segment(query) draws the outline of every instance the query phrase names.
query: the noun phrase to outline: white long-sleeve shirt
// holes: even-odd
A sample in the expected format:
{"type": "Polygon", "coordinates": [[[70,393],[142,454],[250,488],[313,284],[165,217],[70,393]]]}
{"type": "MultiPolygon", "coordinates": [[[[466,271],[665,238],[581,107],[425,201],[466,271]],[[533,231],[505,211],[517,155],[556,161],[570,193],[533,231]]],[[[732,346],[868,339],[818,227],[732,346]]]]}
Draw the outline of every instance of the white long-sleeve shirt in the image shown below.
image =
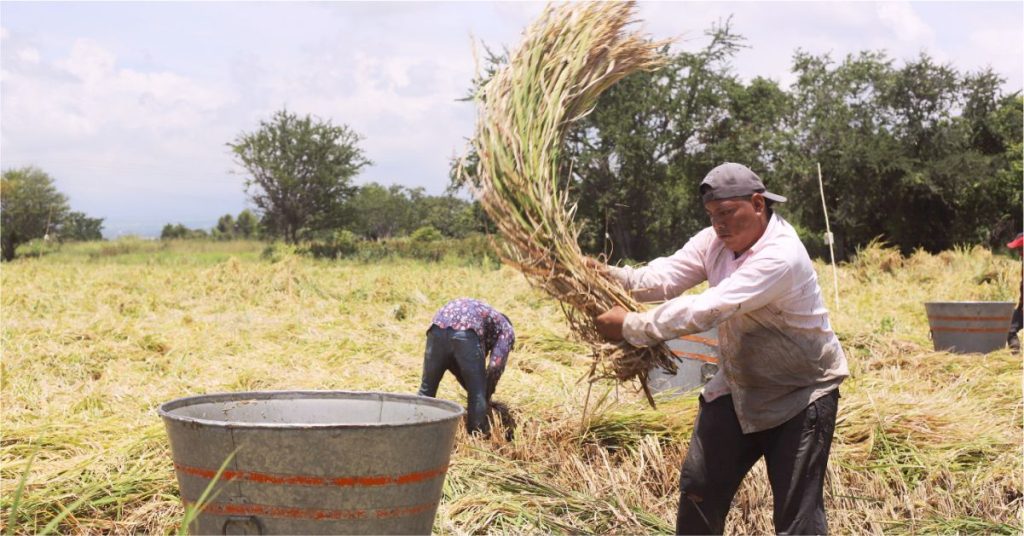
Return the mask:
{"type": "Polygon", "coordinates": [[[834,390],[849,374],[845,355],[831,327],[813,266],[793,228],[779,216],[773,214],[764,233],[752,247],[738,257],[722,243],[710,226],[697,234],[672,256],[659,258],[642,268],[612,267],[611,273],[641,301],[667,301],[645,312],[627,314],[623,327],[624,339],[636,346],[646,346],[719,326],[719,372],[705,385],[702,394],[706,402],[730,393],[743,431],[749,433],[769,429],[788,421],[814,400],[834,390]],[[706,280],[710,288],[696,295],[680,295],[685,291],[706,280]]]}

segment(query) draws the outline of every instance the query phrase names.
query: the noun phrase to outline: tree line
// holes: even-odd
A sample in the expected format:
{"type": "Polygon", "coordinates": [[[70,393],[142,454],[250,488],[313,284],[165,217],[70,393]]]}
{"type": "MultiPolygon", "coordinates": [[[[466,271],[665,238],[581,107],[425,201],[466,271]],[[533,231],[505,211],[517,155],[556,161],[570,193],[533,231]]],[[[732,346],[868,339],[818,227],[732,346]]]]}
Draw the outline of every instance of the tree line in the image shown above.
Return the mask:
{"type": "Polygon", "coordinates": [[[836,61],[828,56],[797,51],[791,63],[796,80],[787,90],[767,78],[742,81],[730,70],[730,60],[742,48],[743,38],[731,32],[728,24],[709,30],[710,43],[699,52],[674,54],[665,70],[637,75],[610,89],[593,112],[570,135],[569,147],[573,169],[570,186],[579,197],[579,214],[590,222],[585,238],[592,250],[608,248],[604,236],[610,236],[615,249],[613,256],[646,259],[673,251],[688,236],[707,225],[696,188],[706,171],[725,161],[741,162],[759,173],[770,189],[790,198],[779,210],[802,229],[809,246],[820,245],[825,228],[816,166],[822,166],[825,197],[840,259],[878,237],[908,253],[918,247],[934,253],[957,244],[997,244],[1022,228],[1022,99],[1019,91],[1004,95],[1001,78],[990,70],[968,73],[935,62],[926,53],[899,66],[883,52],[861,52],[836,61]]]}
{"type": "MultiPolygon", "coordinates": [[[[570,130],[567,143],[566,184],[577,203],[577,219],[582,222],[581,244],[587,252],[610,252],[612,258],[649,259],[672,252],[707,223],[698,194],[699,182],[710,168],[727,161],[744,163],[760,175],[770,190],[790,198],[776,209],[797,227],[812,253],[823,253],[824,218],[816,165],[822,166],[825,199],[840,259],[878,237],[908,253],[919,247],[934,253],[957,244],[986,244],[993,248],[1022,228],[1022,128],[1024,102],[1019,91],[1008,94],[1000,90],[1004,80],[989,69],[966,73],[922,54],[900,66],[883,52],[867,51],[838,60],[797,50],[791,67],[796,79],[787,89],[761,76],[744,82],[731,70],[731,61],[745,44],[726,22],[707,30],[708,44],[696,52],[669,52],[669,65],[658,71],[633,75],[604,92],[594,110],[570,130]]],[[[462,174],[451,174],[454,184],[472,182],[474,157],[469,154],[462,174]]],[[[481,85],[507,58],[488,52],[488,69],[474,87],[481,85]]]]}
{"type": "MultiPolygon", "coordinates": [[[[293,243],[328,239],[341,229],[349,232],[355,239],[380,240],[410,235],[417,231],[424,233],[434,232],[440,238],[460,238],[486,230],[486,217],[477,204],[449,194],[435,196],[426,194],[424,188],[410,188],[399,185],[385,186],[372,182],[351,189],[351,194],[338,199],[336,217],[328,224],[314,226],[312,222],[325,222],[327,218],[295,219],[302,222],[293,232],[273,225],[283,219],[264,216],[260,218],[253,210],[245,209],[236,216],[229,214],[222,215],[212,229],[190,228],[180,223],[164,225],[160,239],[210,239],[223,240],[246,239],[280,239],[293,243]]],[[[264,214],[274,214],[274,206],[264,208],[264,214]]]]}

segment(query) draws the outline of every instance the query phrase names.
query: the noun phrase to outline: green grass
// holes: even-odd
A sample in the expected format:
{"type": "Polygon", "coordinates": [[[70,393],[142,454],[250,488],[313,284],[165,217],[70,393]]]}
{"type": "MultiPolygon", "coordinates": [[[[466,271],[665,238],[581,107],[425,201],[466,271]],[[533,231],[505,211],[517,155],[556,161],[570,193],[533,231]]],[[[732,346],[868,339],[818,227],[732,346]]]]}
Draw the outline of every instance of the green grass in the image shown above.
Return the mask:
{"type": "Polygon", "coordinates": [[[156,240],[130,236],[108,241],[60,243],[45,243],[37,240],[18,248],[15,263],[21,262],[58,263],[92,263],[133,265],[146,264],[169,265],[212,265],[234,258],[247,262],[259,260],[267,244],[256,241],[178,240],[156,240]]]}
{"type": "MultiPolygon", "coordinates": [[[[180,503],[166,436],[154,408],[179,396],[254,389],[346,389],[413,393],[418,386],[425,330],[436,308],[455,296],[477,296],[509,314],[520,337],[496,396],[514,410],[519,427],[514,442],[459,437],[435,526],[437,533],[514,532],[666,533],[672,530],[679,472],[696,406],[693,396],[663,402],[653,410],[628,386],[594,385],[587,409],[587,347],[572,339],[559,305],[529,285],[518,272],[463,263],[394,260],[383,263],[314,260],[288,253],[264,260],[262,244],[250,243],[139,243],[107,255],[109,244],[82,244],[0,266],[2,436],[0,440],[0,524],[4,533],[172,533],[181,530],[185,512],[180,503]]],[[[1021,533],[1022,360],[1005,349],[982,357],[932,351],[922,302],[933,298],[1016,300],[1020,264],[978,248],[903,258],[877,245],[839,270],[841,303],[832,318],[849,357],[852,375],[843,388],[826,496],[833,533],[1021,533]]],[[[760,463],[743,484],[727,526],[730,533],[771,533],[771,495],[760,463]]],[[[464,403],[465,396],[451,377],[445,377],[438,396],[464,403]]],[[[831,269],[817,264],[822,285],[831,287],[831,269]]]]}

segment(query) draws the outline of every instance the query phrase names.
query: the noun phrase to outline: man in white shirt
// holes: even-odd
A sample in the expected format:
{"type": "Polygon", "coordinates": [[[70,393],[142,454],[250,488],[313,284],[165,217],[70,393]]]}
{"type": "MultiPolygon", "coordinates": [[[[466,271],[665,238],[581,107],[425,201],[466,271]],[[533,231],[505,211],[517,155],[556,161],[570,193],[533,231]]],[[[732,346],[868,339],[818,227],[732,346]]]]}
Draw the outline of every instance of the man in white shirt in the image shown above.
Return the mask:
{"type": "Polygon", "coordinates": [[[824,477],[835,424],[840,384],[849,374],[845,355],[831,327],[811,261],[795,230],[770,208],[773,203],[786,202],[785,198],[767,191],[758,175],[743,165],[728,162],[709,171],[699,189],[712,226],[701,231],[672,256],[656,259],[643,268],[607,267],[607,271],[642,301],[666,301],[643,313],[634,313],[617,306],[594,319],[600,332],[608,339],[644,347],[718,326],[720,370],[702,389],[699,411],[681,477],[676,534],[722,534],[730,503],[744,476],[758,459],[764,456],[774,497],[774,524],[778,534],[821,534],[828,532],[823,499],[824,477]],[[710,288],[699,294],[681,295],[706,279],[710,288]]]}

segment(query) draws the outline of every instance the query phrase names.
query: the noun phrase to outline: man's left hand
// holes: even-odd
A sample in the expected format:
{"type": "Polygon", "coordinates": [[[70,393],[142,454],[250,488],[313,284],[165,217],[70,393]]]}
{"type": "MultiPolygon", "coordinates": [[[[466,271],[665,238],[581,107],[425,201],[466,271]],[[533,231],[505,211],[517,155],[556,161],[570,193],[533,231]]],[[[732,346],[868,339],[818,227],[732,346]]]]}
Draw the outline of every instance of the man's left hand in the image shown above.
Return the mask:
{"type": "Polygon", "coordinates": [[[616,305],[604,313],[594,318],[595,325],[599,333],[607,339],[614,342],[618,342],[623,340],[622,328],[628,311],[621,306],[616,305]]]}

